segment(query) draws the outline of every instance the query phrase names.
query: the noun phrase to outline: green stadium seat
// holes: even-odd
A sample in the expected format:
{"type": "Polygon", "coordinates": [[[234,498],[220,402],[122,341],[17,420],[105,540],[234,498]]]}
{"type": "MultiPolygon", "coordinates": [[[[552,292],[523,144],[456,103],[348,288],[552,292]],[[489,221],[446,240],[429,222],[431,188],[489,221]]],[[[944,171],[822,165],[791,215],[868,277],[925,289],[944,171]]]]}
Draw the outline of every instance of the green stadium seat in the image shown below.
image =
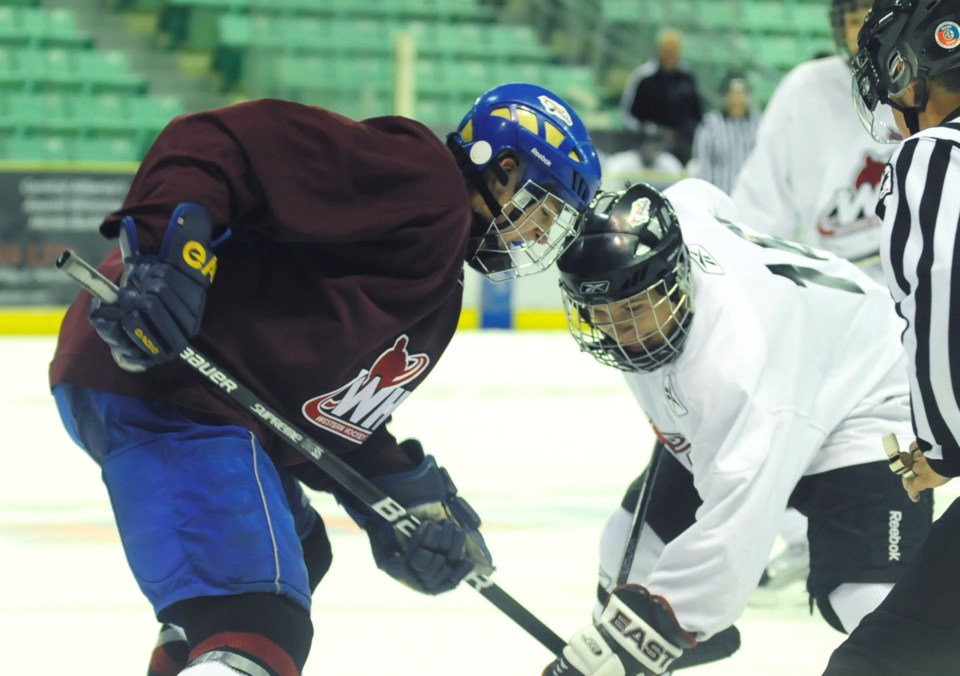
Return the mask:
{"type": "Polygon", "coordinates": [[[571,101],[578,102],[584,98],[592,98],[596,96],[597,85],[592,71],[589,67],[573,66],[558,66],[546,71],[546,86],[557,93],[563,98],[571,101]]]}
{"type": "Polygon", "coordinates": [[[107,94],[95,95],[84,94],[72,97],[70,103],[74,123],[83,130],[93,132],[127,130],[131,129],[131,114],[128,97],[117,94],[107,94]]]}
{"type": "Polygon", "coordinates": [[[741,4],[742,25],[745,32],[750,33],[761,33],[788,34],[796,32],[790,6],[783,2],[761,1],[759,2],[747,2],[741,4]]]}
{"type": "Polygon", "coordinates": [[[439,59],[423,58],[419,58],[415,66],[415,71],[416,89],[419,96],[431,96],[443,94],[446,90],[447,84],[446,79],[446,73],[443,67],[444,62],[439,59]]]}
{"type": "Polygon", "coordinates": [[[666,4],[666,11],[664,19],[675,26],[680,27],[687,25],[696,21],[697,13],[697,6],[693,0],[669,0],[666,4]]]}
{"type": "Polygon", "coordinates": [[[21,43],[24,39],[16,20],[17,10],[11,7],[0,6],[0,43],[8,44],[9,43],[21,43]]]}
{"type": "Polygon", "coordinates": [[[76,52],[76,69],[77,77],[88,91],[122,90],[127,91],[138,91],[142,92],[145,88],[145,80],[142,76],[135,74],[130,71],[127,54],[118,50],[81,50],[76,52]]]}
{"type": "Polygon", "coordinates": [[[665,8],[667,3],[659,2],[655,0],[648,0],[639,6],[634,2],[635,10],[637,13],[639,23],[644,26],[660,28],[668,22],[668,14],[665,8]]]}
{"type": "Polygon", "coordinates": [[[725,0],[708,0],[697,5],[696,22],[703,30],[721,32],[729,34],[730,31],[739,29],[740,18],[735,5],[725,0]]]}
{"type": "Polygon", "coordinates": [[[638,23],[640,20],[641,9],[635,0],[602,0],[601,5],[601,13],[604,20],[609,23],[634,24],[638,23]]]}
{"type": "Polygon", "coordinates": [[[73,125],[67,113],[66,98],[61,94],[52,93],[36,94],[14,93],[7,97],[0,123],[3,127],[16,129],[22,131],[32,130],[49,131],[62,131],[72,129],[73,125]]]}
{"type": "Polygon", "coordinates": [[[444,81],[446,85],[445,92],[450,98],[475,97],[493,85],[497,77],[495,68],[485,61],[451,61],[444,64],[444,81]]]}
{"type": "Polygon", "coordinates": [[[47,10],[44,42],[48,44],[87,46],[91,44],[91,37],[77,27],[74,12],[64,9],[47,10]]]}
{"type": "Polygon", "coordinates": [[[75,72],[75,54],[72,50],[58,49],[42,49],[30,47],[14,50],[14,58],[17,76],[23,81],[24,87],[30,90],[57,88],[71,88],[79,86],[79,80],[75,72]]]}
{"type": "Polygon", "coordinates": [[[14,54],[15,50],[5,47],[0,47],[0,87],[7,89],[22,86],[23,82],[18,72],[16,60],[14,54]]]}
{"type": "Polygon", "coordinates": [[[237,14],[227,14],[219,17],[217,24],[218,36],[218,44],[223,47],[231,47],[244,48],[250,45],[252,41],[252,22],[250,17],[237,14]]]}
{"type": "Polygon", "coordinates": [[[70,159],[70,155],[67,142],[64,138],[56,136],[13,136],[6,139],[3,144],[5,159],[12,160],[37,161],[65,161],[70,159]]]}
{"type": "Polygon", "coordinates": [[[105,137],[87,137],[74,139],[69,146],[70,159],[87,162],[134,162],[141,159],[141,152],[138,144],[128,138],[119,137],[115,138],[105,137]]]}
{"type": "Polygon", "coordinates": [[[446,109],[442,100],[438,99],[422,98],[418,98],[415,111],[414,118],[428,126],[443,123],[446,109]]]}
{"type": "Polygon", "coordinates": [[[801,34],[827,37],[831,37],[832,33],[829,16],[829,7],[823,4],[816,4],[796,3],[791,11],[794,26],[801,34]]]}
{"type": "Polygon", "coordinates": [[[777,36],[769,35],[765,36],[757,35],[751,41],[751,47],[752,55],[757,63],[782,70],[788,70],[813,55],[807,54],[805,46],[797,36],[781,35],[777,36]]]}

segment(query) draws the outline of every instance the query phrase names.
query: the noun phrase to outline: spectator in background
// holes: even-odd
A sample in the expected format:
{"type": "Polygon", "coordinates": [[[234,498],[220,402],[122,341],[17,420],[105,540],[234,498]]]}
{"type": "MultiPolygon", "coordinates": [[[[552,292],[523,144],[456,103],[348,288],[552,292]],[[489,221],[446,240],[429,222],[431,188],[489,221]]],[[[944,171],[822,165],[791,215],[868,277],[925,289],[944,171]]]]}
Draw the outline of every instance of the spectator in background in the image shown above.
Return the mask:
{"type": "Polygon", "coordinates": [[[680,177],[685,168],[678,158],[666,150],[666,141],[664,131],[660,126],[652,123],[642,125],[638,133],[639,144],[638,148],[615,153],[601,159],[603,177],[605,181],[609,178],[609,185],[616,189],[623,186],[625,182],[634,182],[641,180],[658,182],[656,177],[650,174],[658,174],[669,183],[673,183],[673,177],[680,177]]]}
{"type": "Polygon", "coordinates": [[[624,88],[621,104],[626,124],[632,129],[639,130],[644,122],[653,122],[664,128],[669,150],[685,165],[690,159],[694,132],[702,117],[702,108],[694,76],[688,67],[681,62],[681,34],[673,29],[665,29],[657,36],[657,57],[635,69],[624,88]]]}
{"type": "Polygon", "coordinates": [[[735,180],[755,142],[760,116],[751,99],[750,85],[742,72],[732,71],[725,76],[721,86],[721,93],[724,98],[723,109],[707,113],[697,128],[694,138],[693,155],[690,168],[692,174],[713,184],[729,195],[732,191],[735,180]]]}

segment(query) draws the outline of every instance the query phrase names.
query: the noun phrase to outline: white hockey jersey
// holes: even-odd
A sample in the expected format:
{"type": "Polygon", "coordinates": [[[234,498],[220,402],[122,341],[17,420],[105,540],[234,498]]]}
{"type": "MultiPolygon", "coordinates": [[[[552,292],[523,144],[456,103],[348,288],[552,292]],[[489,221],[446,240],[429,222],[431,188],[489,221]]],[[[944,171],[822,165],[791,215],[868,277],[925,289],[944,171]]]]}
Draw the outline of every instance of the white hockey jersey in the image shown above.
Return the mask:
{"type": "Polygon", "coordinates": [[[761,575],[778,532],[790,494],[801,477],[852,465],[883,460],[882,435],[896,431],[904,444],[911,434],[905,360],[899,338],[904,323],[895,314],[888,291],[847,261],[825,252],[775,239],[724,221],[734,221],[733,204],[723,192],[703,181],[690,178],[664,191],[676,210],[691,259],[693,320],[683,352],[675,361],[651,373],[626,373],[627,383],[661,440],[691,473],[702,502],[694,524],[665,547],[648,570],[649,552],[637,556],[629,579],[668,599],[683,627],[704,639],[729,626],[742,612],[761,575]]]}
{"type": "Polygon", "coordinates": [[[762,232],[825,249],[841,257],[861,263],[878,282],[883,280],[879,267],[880,223],[874,212],[884,167],[894,147],[878,143],[864,130],[853,105],[851,94],[851,70],[844,57],[833,56],[800,64],[785,76],[775,91],[762,117],[755,146],[739,175],[732,194],[740,219],[762,232]]]}

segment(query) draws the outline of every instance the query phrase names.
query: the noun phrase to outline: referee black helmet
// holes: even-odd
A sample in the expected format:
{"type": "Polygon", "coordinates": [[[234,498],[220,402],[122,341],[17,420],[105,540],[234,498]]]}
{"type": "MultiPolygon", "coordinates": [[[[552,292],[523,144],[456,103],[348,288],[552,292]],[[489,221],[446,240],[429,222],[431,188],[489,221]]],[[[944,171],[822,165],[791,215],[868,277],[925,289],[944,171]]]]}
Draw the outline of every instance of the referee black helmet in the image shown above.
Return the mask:
{"type": "Polygon", "coordinates": [[[859,52],[854,61],[855,100],[865,125],[878,138],[874,125],[876,108],[883,102],[901,111],[912,134],[919,131],[918,114],[926,109],[929,98],[928,79],[960,67],[960,0],[876,0],[858,37],[859,52]],[[916,106],[908,107],[896,99],[916,83],[916,106]]]}

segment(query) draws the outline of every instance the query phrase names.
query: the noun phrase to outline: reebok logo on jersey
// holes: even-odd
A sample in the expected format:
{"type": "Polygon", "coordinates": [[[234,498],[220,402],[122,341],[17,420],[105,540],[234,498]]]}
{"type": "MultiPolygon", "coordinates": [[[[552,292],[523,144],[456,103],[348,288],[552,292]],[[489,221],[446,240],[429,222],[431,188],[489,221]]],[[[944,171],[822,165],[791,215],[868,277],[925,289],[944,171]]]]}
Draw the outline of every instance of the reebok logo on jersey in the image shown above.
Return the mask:
{"type": "Polygon", "coordinates": [[[899,543],[902,539],[900,533],[900,524],[902,520],[902,512],[898,510],[892,510],[889,512],[888,529],[888,561],[895,561],[899,562],[901,558],[899,543]]]}
{"type": "Polygon", "coordinates": [[[716,259],[705,249],[700,245],[695,244],[688,246],[688,252],[691,260],[701,268],[705,273],[715,275],[724,275],[725,273],[722,267],[716,259]]]}
{"type": "Polygon", "coordinates": [[[349,382],[336,390],[320,395],[305,402],[302,408],[303,415],[312,423],[332,433],[358,444],[363,443],[392,413],[412,392],[401,387],[420,377],[429,366],[430,360],[427,354],[409,354],[407,350],[408,336],[402,335],[395,342],[393,346],[379,355],[369,370],[362,369],[358,375],[349,382]]]}

